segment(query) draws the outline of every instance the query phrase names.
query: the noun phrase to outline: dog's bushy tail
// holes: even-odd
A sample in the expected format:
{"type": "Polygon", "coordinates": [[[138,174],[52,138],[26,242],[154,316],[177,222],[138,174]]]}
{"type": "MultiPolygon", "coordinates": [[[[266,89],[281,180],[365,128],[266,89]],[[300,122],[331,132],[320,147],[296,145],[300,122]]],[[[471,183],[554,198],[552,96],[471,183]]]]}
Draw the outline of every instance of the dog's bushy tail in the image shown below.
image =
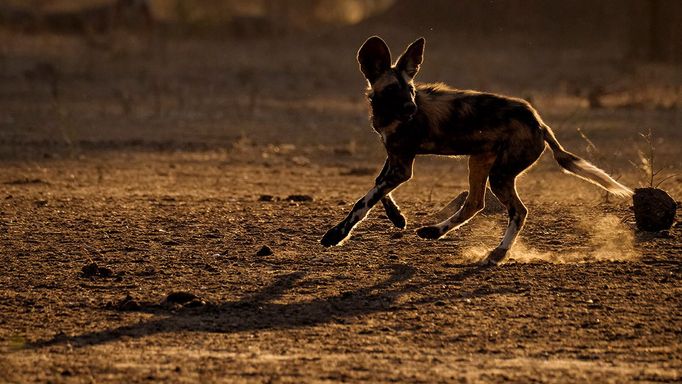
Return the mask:
{"type": "Polygon", "coordinates": [[[550,127],[543,123],[542,127],[544,134],[544,138],[553,152],[554,157],[557,162],[565,171],[599,186],[611,193],[615,195],[624,197],[633,195],[633,191],[615,180],[605,172],[587,161],[565,150],[557,140],[550,127]]]}

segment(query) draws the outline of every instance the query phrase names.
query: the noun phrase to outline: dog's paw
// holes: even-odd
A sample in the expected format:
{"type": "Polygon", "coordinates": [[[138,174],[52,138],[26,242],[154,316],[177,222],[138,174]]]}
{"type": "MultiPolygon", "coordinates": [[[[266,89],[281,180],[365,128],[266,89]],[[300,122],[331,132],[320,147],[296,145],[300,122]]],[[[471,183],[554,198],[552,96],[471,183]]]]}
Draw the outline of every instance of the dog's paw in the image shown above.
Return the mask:
{"type": "Polygon", "coordinates": [[[419,237],[426,239],[437,239],[441,237],[443,235],[441,231],[438,227],[432,226],[426,226],[418,229],[416,232],[419,237]]]}
{"type": "Polygon", "coordinates": [[[405,229],[406,227],[406,218],[399,212],[394,212],[392,213],[387,215],[389,219],[395,227],[396,227],[400,229],[405,229]]]}
{"type": "Polygon", "coordinates": [[[507,249],[496,248],[490,252],[486,258],[482,260],[479,264],[482,266],[494,266],[498,264],[503,260],[504,260],[508,252],[507,249]]]}
{"type": "Polygon", "coordinates": [[[345,239],[347,235],[340,226],[335,226],[326,232],[322,239],[320,241],[321,245],[325,247],[329,247],[337,245],[345,239]]]}

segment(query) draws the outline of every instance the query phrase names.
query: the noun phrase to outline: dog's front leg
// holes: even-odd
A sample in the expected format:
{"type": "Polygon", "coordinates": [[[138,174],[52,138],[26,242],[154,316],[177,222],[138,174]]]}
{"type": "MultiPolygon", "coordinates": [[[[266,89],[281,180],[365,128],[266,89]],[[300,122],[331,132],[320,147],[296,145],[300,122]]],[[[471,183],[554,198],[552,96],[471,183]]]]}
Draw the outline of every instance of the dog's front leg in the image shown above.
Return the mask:
{"type": "MultiPolygon", "coordinates": [[[[383,206],[385,210],[387,216],[389,220],[393,223],[395,227],[402,229],[406,228],[406,218],[402,214],[399,207],[393,199],[390,193],[387,193],[381,200],[383,206]]],[[[386,174],[390,168],[390,163],[388,157],[377,179],[384,178],[386,174]]]]}
{"type": "MultiPolygon", "coordinates": [[[[411,178],[414,156],[404,157],[402,158],[389,156],[382,171],[376,180],[375,186],[369,190],[367,194],[357,201],[350,212],[345,219],[328,231],[321,240],[321,244],[326,247],[337,245],[342,242],[348,237],[355,226],[366,217],[367,213],[372,209],[375,204],[387,197],[393,205],[388,207],[387,210],[393,207],[398,208],[390,198],[389,193],[401,184],[411,178]]],[[[387,203],[384,203],[385,208],[387,203]]]]}

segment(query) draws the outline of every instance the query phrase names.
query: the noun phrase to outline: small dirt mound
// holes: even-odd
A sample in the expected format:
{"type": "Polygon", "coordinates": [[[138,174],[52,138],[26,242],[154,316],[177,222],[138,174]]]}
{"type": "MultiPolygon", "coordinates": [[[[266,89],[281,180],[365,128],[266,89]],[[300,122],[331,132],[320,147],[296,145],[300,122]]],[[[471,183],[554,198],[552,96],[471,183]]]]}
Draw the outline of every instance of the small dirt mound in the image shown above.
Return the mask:
{"type": "Polygon", "coordinates": [[[637,229],[645,231],[658,231],[670,229],[674,221],[676,212],[677,204],[665,191],[657,188],[636,188],[633,197],[633,207],[637,229]]]}

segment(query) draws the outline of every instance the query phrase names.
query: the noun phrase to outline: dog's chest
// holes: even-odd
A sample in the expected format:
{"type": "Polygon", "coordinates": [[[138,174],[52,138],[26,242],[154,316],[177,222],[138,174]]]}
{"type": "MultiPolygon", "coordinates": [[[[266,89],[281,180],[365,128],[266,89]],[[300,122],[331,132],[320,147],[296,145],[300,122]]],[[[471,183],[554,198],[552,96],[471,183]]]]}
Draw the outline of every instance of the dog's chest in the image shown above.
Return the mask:
{"type": "Polygon", "coordinates": [[[384,126],[378,127],[374,126],[375,131],[380,134],[383,143],[386,147],[391,141],[391,137],[395,135],[400,124],[400,121],[394,121],[384,126]]]}

